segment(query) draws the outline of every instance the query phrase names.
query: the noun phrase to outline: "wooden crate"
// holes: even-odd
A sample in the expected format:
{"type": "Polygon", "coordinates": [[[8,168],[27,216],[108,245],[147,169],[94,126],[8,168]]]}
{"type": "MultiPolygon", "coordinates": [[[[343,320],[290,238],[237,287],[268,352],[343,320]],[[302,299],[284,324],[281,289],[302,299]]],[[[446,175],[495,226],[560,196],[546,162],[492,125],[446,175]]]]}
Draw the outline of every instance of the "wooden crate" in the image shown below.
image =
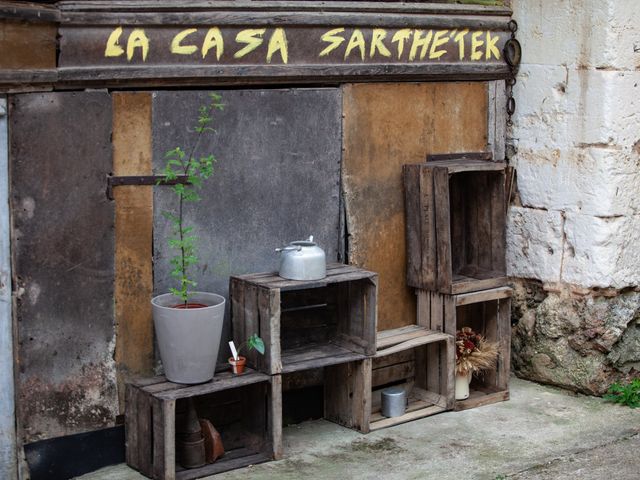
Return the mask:
{"type": "Polygon", "coordinates": [[[417,288],[451,294],[455,294],[492,288],[506,285],[505,238],[505,163],[488,161],[487,153],[484,158],[480,155],[457,158],[453,156],[430,156],[426,164],[404,165],[407,251],[407,284],[417,288]]]}
{"type": "Polygon", "coordinates": [[[146,476],[159,480],[193,479],[268,461],[282,457],[281,382],[281,377],[267,375],[249,370],[244,374],[236,377],[229,372],[217,373],[212,381],[197,385],[183,385],[169,382],[163,377],[150,378],[127,384],[125,405],[126,463],[146,476]],[[193,397],[199,418],[208,418],[220,433],[226,453],[214,463],[193,469],[184,469],[176,463],[175,448],[175,420],[176,404],[193,397]]]}
{"type": "Polygon", "coordinates": [[[456,295],[447,295],[436,292],[418,291],[418,314],[419,322],[431,329],[442,331],[454,335],[456,331],[466,326],[483,335],[490,341],[499,343],[499,354],[496,368],[473,378],[470,387],[470,396],[467,400],[456,401],[454,410],[463,410],[501,401],[508,400],[509,396],[508,384],[510,369],[511,328],[510,324],[511,287],[503,287],[489,290],[456,295]]]}
{"type": "Polygon", "coordinates": [[[385,331],[378,333],[378,350],[375,356],[362,361],[339,366],[325,377],[325,418],[364,433],[429,416],[444,411],[454,409],[454,378],[451,366],[454,361],[454,342],[452,336],[441,332],[435,332],[416,325],[385,331]],[[402,385],[407,392],[408,406],[405,414],[398,417],[388,418],[381,415],[381,392],[385,387],[402,385]],[[326,394],[327,385],[331,385],[332,391],[340,391],[342,395],[341,403],[333,402],[334,396],[326,394]],[[340,385],[349,385],[341,389],[340,385]]]}
{"type": "Polygon", "coordinates": [[[375,340],[377,317],[377,274],[344,264],[332,264],[327,267],[327,277],[318,281],[297,281],[283,279],[274,273],[256,274],[232,277],[230,282],[231,313],[233,325],[233,336],[236,344],[241,344],[254,333],[262,337],[266,346],[265,356],[250,351],[247,356],[248,364],[257,370],[270,374],[286,373],[359,360],[375,354],[375,340]]]}

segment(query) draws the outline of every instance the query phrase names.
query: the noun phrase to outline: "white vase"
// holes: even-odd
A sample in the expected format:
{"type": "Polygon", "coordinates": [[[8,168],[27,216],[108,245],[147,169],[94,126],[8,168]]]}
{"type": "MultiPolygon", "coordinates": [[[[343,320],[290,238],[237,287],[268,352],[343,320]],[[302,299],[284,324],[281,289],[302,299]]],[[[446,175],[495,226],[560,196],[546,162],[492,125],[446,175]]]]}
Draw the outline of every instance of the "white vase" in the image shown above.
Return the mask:
{"type": "Polygon", "coordinates": [[[464,374],[456,373],[455,382],[455,400],[463,400],[469,398],[469,386],[472,376],[471,372],[464,374]]]}

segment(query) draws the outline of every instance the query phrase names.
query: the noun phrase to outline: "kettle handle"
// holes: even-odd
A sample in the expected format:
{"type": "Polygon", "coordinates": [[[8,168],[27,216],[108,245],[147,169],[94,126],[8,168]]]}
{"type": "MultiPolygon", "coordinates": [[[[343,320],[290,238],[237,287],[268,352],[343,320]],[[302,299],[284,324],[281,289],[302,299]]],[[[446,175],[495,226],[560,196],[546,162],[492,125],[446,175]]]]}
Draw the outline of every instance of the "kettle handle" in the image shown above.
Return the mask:
{"type": "Polygon", "coordinates": [[[293,246],[289,246],[281,248],[277,248],[276,247],[275,252],[281,252],[294,251],[299,251],[303,248],[301,246],[297,245],[293,246]]]}

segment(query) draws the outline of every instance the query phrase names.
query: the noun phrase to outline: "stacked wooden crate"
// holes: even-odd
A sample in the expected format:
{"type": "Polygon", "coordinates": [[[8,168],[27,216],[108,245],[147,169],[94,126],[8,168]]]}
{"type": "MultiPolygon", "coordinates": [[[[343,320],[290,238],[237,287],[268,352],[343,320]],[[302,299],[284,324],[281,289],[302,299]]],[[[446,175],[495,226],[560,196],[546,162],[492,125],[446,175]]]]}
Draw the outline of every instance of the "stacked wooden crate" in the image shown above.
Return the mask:
{"type": "Polygon", "coordinates": [[[377,296],[377,274],[348,265],[329,264],[326,278],[315,281],[284,280],[275,273],[252,274],[231,277],[230,290],[234,341],[239,345],[252,335],[257,334],[265,341],[266,355],[249,352],[247,362],[252,368],[272,376],[324,369],[324,418],[361,430],[366,421],[364,405],[370,403],[366,394],[369,381],[364,372],[365,364],[376,352],[377,296]]]}
{"type": "MultiPolygon", "coordinates": [[[[429,329],[455,335],[456,331],[467,326],[499,345],[499,356],[496,369],[474,377],[469,398],[455,403],[455,410],[469,408],[507,399],[510,350],[510,303],[511,289],[507,287],[505,248],[506,203],[505,198],[505,163],[493,161],[488,153],[429,156],[425,164],[404,165],[408,259],[407,284],[416,289],[418,297],[418,323],[429,329]]],[[[455,357],[451,357],[447,369],[455,369],[455,357]]]]}
{"type": "Polygon", "coordinates": [[[163,377],[158,377],[143,379],[127,384],[125,425],[126,437],[126,460],[128,465],[149,477],[159,480],[194,479],[279,458],[282,454],[281,393],[280,378],[249,370],[241,376],[234,376],[228,371],[217,372],[213,380],[200,385],[185,385],[169,382],[163,377]],[[220,433],[226,453],[214,463],[191,469],[183,469],[176,461],[176,411],[179,403],[193,398],[199,417],[210,421],[220,433]]]}

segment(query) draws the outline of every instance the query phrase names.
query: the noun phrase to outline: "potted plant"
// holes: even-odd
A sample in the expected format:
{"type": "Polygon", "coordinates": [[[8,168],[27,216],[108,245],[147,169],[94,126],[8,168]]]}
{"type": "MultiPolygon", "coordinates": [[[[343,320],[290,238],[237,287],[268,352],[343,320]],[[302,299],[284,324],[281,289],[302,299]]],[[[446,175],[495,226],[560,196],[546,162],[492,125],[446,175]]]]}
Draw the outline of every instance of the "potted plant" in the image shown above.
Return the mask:
{"type": "Polygon", "coordinates": [[[265,346],[263,341],[257,334],[253,334],[236,350],[233,340],[229,342],[230,348],[232,353],[232,357],[229,357],[228,361],[232,368],[232,372],[237,375],[243,374],[246,363],[246,357],[240,355],[241,351],[246,347],[248,352],[254,349],[259,353],[263,355],[265,352],[265,346]]]}
{"type": "Polygon", "coordinates": [[[190,384],[206,382],[213,379],[224,317],[225,298],[213,293],[193,291],[197,283],[190,278],[191,269],[197,265],[196,243],[197,238],[194,234],[194,227],[186,225],[184,217],[185,204],[200,201],[197,190],[201,188],[203,181],[211,176],[215,159],[212,154],[202,155],[196,153],[202,136],[214,133],[212,125],[214,111],[223,109],[220,96],[212,92],[208,103],[199,108],[197,123],[191,131],[194,143],[188,148],[177,147],[165,153],[164,179],[158,183],[172,183],[171,189],[177,197],[177,211],[166,211],[162,214],[172,225],[173,236],[168,241],[169,247],[177,253],[169,260],[173,268],[171,275],[177,282],[177,286],[166,293],[152,298],[154,325],[161,359],[167,379],[172,382],[190,384]],[[179,182],[181,176],[186,177],[187,184],[179,182]]]}
{"type": "Polygon", "coordinates": [[[456,332],[456,363],[455,370],[456,374],[455,385],[455,400],[462,400],[469,397],[469,384],[473,374],[495,367],[498,355],[498,344],[489,342],[481,335],[475,332],[470,327],[464,327],[456,332]]]}

